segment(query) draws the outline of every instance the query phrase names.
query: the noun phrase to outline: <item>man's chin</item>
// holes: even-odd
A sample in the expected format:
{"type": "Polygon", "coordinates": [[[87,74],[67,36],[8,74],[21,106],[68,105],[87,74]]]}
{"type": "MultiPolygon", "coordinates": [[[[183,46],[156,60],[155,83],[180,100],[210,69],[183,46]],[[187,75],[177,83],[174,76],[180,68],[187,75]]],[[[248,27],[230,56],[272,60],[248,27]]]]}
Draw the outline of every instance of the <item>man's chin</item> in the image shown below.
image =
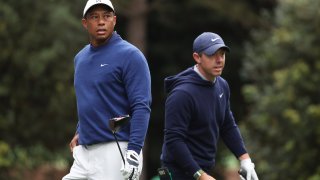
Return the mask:
{"type": "Polygon", "coordinates": [[[107,36],[105,35],[97,35],[96,38],[97,41],[105,41],[107,38],[107,36]]]}
{"type": "Polygon", "coordinates": [[[222,71],[218,72],[214,72],[213,75],[216,77],[221,75],[222,73],[222,71]]]}
{"type": "Polygon", "coordinates": [[[96,37],[96,41],[100,44],[105,42],[108,38],[106,37],[96,37]]]}

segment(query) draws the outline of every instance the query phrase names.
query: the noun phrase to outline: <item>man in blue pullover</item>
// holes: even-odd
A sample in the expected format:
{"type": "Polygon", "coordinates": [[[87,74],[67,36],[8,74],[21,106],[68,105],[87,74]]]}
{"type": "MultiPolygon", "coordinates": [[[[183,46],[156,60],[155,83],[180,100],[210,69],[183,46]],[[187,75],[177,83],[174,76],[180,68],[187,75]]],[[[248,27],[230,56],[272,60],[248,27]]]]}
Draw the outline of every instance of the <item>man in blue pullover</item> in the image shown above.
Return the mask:
{"type": "Polygon", "coordinates": [[[118,180],[129,179],[138,180],[142,169],[142,150],[148,126],[150,114],[151,96],[151,81],[150,74],[147,62],[143,54],[134,46],[121,38],[114,30],[116,22],[115,10],[110,0],[88,0],[83,12],[82,24],[89,34],[90,44],[86,45],[75,57],[74,62],[75,66],[74,83],[77,101],[78,119],[78,123],[75,136],[70,143],[70,148],[73,153],[74,161],[69,173],[62,180],[118,180]],[[125,163],[123,162],[116,143],[108,120],[122,115],[129,115],[131,119],[117,134],[121,150],[124,155],[125,163]]]}
{"type": "Polygon", "coordinates": [[[227,82],[220,76],[225,64],[225,53],[230,50],[224,43],[223,39],[219,35],[209,32],[205,32],[200,35],[194,40],[193,47],[193,55],[196,65],[174,76],[167,77],[165,80],[165,89],[168,94],[165,106],[165,120],[164,141],[161,158],[163,166],[168,168],[171,174],[173,180],[214,180],[214,178],[207,173],[215,166],[215,159],[217,151],[217,142],[220,137],[231,151],[240,161],[240,170],[246,174],[240,177],[249,180],[258,180],[254,167],[249,155],[246,150],[241,134],[230,109],[230,90],[227,82]]]}

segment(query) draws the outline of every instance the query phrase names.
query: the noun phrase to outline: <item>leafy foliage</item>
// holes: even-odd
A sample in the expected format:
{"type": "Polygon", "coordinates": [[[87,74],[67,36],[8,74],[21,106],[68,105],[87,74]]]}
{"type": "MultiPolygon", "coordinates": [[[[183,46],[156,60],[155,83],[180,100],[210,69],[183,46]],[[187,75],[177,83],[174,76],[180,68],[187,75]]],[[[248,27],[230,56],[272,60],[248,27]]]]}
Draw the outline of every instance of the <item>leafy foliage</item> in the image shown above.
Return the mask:
{"type": "MultiPolygon", "coordinates": [[[[77,49],[85,42],[81,30],[81,25],[78,19],[74,19],[72,11],[74,7],[68,6],[61,1],[34,1],[22,0],[20,1],[6,1],[0,2],[0,39],[1,43],[0,56],[0,138],[0,172],[2,167],[9,167],[17,165],[23,161],[23,157],[30,157],[26,159],[31,162],[31,152],[34,152],[34,147],[38,145],[45,149],[48,155],[57,149],[65,146],[67,141],[66,136],[72,137],[76,120],[76,115],[75,102],[73,88],[73,56],[77,49]],[[19,156],[20,152],[26,152],[25,156],[19,156]]],[[[30,163],[25,163],[27,169],[30,163]]],[[[33,159],[33,162],[40,162],[33,159]]]]}
{"type": "Polygon", "coordinates": [[[243,89],[243,92],[249,105],[248,108],[249,113],[247,121],[245,125],[248,129],[247,134],[248,138],[253,139],[252,148],[255,155],[258,171],[262,179],[312,179],[319,178],[320,168],[319,164],[315,160],[319,156],[320,140],[320,98],[319,94],[320,72],[320,37],[317,35],[320,34],[320,16],[319,12],[320,2],[316,0],[284,0],[279,2],[274,17],[273,25],[268,29],[257,31],[254,35],[255,42],[251,43],[247,46],[247,55],[244,63],[243,76],[248,83],[243,89]]]}

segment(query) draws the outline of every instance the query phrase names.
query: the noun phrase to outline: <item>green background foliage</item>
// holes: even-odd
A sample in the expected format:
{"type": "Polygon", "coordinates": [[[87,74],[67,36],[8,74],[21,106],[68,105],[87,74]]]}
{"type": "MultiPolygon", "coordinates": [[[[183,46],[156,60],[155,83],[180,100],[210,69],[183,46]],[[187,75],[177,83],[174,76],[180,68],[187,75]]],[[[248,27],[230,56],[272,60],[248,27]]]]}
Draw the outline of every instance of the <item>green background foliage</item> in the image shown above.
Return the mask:
{"type": "MultiPolygon", "coordinates": [[[[163,79],[193,65],[192,54],[192,44],[195,37],[202,32],[211,31],[220,34],[231,50],[227,55],[226,65],[223,76],[229,82],[231,90],[231,105],[258,173],[260,179],[274,180],[279,179],[288,179],[315,180],[320,178],[320,167],[316,160],[319,156],[320,142],[320,105],[319,101],[320,61],[320,21],[319,0],[239,0],[231,1],[189,0],[181,1],[159,0],[113,0],[117,15],[116,31],[143,50],[148,60],[152,77],[152,92],[153,96],[152,111],[145,149],[145,172],[144,179],[149,179],[156,174],[156,170],[160,165],[161,146],[163,138],[163,124],[165,95],[163,88],[163,79]],[[138,17],[144,20],[145,24],[135,24],[138,17]],[[144,29],[144,39],[135,37],[144,29]],[[134,40],[141,40],[144,47],[134,40]]],[[[49,175],[46,179],[59,179],[68,170],[72,162],[72,158],[69,152],[68,144],[74,134],[77,121],[77,114],[73,84],[73,57],[88,41],[87,35],[81,24],[82,11],[86,1],[69,1],[57,0],[39,1],[23,0],[17,1],[9,0],[0,2],[0,173],[0,179],[36,179],[32,171],[48,165],[53,169],[63,172],[59,178],[49,175]]],[[[228,168],[238,169],[238,162],[221,142],[214,172],[219,180],[223,178],[223,172],[228,168]]]]}
{"type": "Polygon", "coordinates": [[[319,94],[320,72],[320,40],[319,36],[320,32],[320,2],[316,0],[310,0],[306,1],[300,0],[284,0],[279,2],[273,17],[269,17],[271,22],[269,28],[256,31],[253,34],[255,40],[247,44],[246,51],[246,58],[242,72],[244,78],[247,82],[243,88],[244,95],[248,103],[247,108],[249,112],[244,127],[247,128],[247,134],[252,142],[252,150],[255,154],[258,170],[265,179],[320,179],[320,167],[316,160],[319,156],[320,142],[320,98],[319,94]]]}

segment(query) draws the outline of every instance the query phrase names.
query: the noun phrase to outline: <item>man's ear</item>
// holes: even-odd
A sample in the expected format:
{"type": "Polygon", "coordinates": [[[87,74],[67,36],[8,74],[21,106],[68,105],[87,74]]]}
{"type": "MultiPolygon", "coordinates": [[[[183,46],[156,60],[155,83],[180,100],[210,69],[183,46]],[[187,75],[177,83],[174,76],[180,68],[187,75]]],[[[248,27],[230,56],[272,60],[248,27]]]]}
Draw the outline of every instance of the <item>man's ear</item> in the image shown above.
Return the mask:
{"type": "Polygon", "coordinates": [[[82,18],[82,24],[85,29],[87,29],[87,20],[84,18],[82,18]]]}
{"type": "Polygon", "coordinates": [[[117,19],[117,16],[114,16],[113,26],[115,27],[117,19]]]}
{"type": "Polygon", "coordinates": [[[193,54],[193,58],[197,64],[200,64],[201,63],[201,59],[199,54],[195,52],[193,54]]]}

